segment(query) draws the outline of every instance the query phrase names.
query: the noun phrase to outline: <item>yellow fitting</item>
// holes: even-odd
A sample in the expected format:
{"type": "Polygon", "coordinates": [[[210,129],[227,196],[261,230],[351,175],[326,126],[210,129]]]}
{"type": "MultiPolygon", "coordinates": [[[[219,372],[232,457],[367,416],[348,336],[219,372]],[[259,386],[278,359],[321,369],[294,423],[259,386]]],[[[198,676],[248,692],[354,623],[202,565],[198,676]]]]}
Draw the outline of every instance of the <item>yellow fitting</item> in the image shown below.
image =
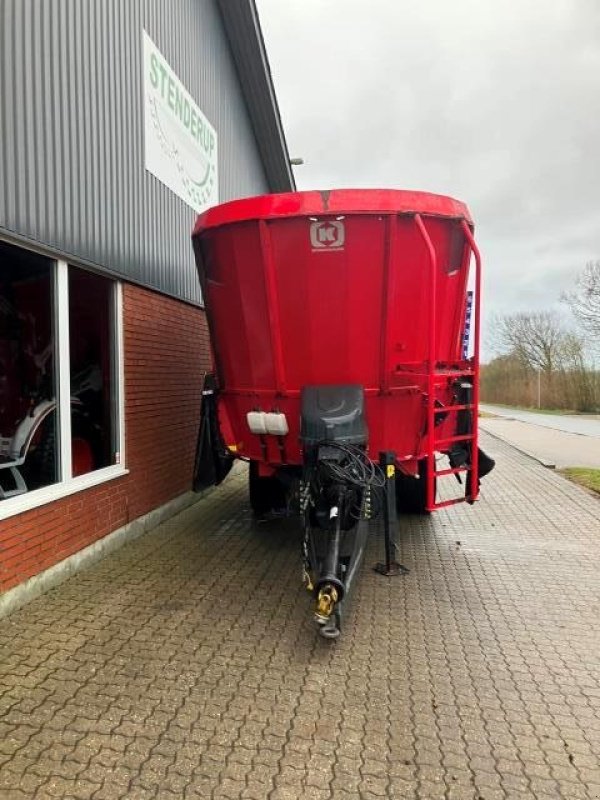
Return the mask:
{"type": "Polygon", "coordinates": [[[312,592],[314,588],[311,576],[308,571],[304,570],[303,573],[303,582],[307,591],[312,592]]]}
{"type": "Polygon", "coordinates": [[[335,605],[338,600],[338,594],[336,588],[330,585],[326,585],[319,591],[316,604],[315,615],[318,621],[327,621],[333,612],[335,605]]]}

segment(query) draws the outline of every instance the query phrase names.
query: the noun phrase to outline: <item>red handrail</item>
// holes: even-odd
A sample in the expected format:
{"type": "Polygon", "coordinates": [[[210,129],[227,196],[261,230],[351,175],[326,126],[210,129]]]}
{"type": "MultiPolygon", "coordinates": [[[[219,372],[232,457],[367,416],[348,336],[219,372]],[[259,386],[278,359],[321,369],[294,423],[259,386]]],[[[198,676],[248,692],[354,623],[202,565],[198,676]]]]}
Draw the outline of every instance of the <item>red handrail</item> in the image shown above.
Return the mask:
{"type": "Polygon", "coordinates": [[[481,293],[481,278],[482,274],[481,263],[481,255],[468,224],[463,219],[462,228],[475,259],[476,268],[475,279],[475,293],[474,310],[475,320],[474,333],[473,368],[474,372],[473,379],[473,397],[472,430],[473,435],[471,461],[471,500],[475,502],[479,493],[478,420],[479,399],[480,389],[479,385],[480,365],[480,315],[481,293]]]}
{"type": "Polygon", "coordinates": [[[433,244],[420,215],[416,213],[415,220],[428,252],[430,267],[430,295],[428,329],[428,343],[429,347],[427,384],[428,388],[427,417],[427,465],[426,508],[430,510],[435,506],[434,487],[434,477],[435,465],[434,461],[435,439],[435,374],[437,345],[436,338],[437,306],[437,258],[433,244]]]}
{"type": "MultiPolygon", "coordinates": [[[[436,370],[437,358],[437,258],[431,238],[420,215],[416,213],[415,221],[428,252],[430,279],[430,295],[428,325],[427,416],[427,472],[426,503],[427,509],[440,508],[455,502],[436,503],[434,494],[435,460],[435,444],[448,444],[456,441],[471,440],[471,465],[469,471],[471,472],[470,491],[468,498],[471,502],[476,500],[479,493],[478,422],[477,415],[479,404],[480,325],[481,277],[481,256],[469,226],[465,220],[461,220],[461,227],[475,259],[474,342],[473,356],[471,360],[471,369],[457,372],[457,377],[473,373],[472,403],[465,406],[472,412],[471,434],[464,436],[456,436],[435,442],[435,418],[437,411],[435,404],[436,370]]],[[[437,474],[453,474],[455,470],[448,470],[437,474]]]]}

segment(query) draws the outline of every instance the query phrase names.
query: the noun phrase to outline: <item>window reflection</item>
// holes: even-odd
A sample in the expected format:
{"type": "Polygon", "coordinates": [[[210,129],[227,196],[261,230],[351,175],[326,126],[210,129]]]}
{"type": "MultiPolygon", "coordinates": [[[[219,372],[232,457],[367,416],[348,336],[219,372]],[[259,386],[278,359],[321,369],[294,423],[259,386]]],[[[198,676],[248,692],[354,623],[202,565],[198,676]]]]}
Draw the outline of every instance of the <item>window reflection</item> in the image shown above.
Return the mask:
{"type": "Polygon", "coordinates": [[[0,242],[0,499],[22,494],[30,490],[55,483],[59,479],[58,458],[59,454],[56,403],[56,381],[55,372],[53,276],[54,263],[50,260],[20,248],[0,242]]]}
{"type": "Polygon", "coordinates": [[[70,266],[69,274],[70,356],[72,456],[72,469],[74,477],[115,463],[115,428],[113,394],[114,387],[112,306],[114,282],[108,279],[70,266]]]}

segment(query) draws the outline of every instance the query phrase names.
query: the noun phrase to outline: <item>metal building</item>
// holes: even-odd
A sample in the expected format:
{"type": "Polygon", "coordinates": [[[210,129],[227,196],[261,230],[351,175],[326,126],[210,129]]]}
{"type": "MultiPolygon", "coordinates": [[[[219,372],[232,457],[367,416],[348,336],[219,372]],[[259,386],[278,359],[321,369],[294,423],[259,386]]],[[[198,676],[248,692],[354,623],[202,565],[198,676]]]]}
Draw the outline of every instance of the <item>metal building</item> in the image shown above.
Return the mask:
{"type": "Polygon", "coordinates": [[[189,489],[202,374],[211,365],[208,336],[189,239],[196,214],[208,206],[234,198],[295,188],[254,0],[96,0],[3,0],[0,9],[0,412],[0,592],[8,604],[11,589],[158,507],[167,509],[189,489]]]}

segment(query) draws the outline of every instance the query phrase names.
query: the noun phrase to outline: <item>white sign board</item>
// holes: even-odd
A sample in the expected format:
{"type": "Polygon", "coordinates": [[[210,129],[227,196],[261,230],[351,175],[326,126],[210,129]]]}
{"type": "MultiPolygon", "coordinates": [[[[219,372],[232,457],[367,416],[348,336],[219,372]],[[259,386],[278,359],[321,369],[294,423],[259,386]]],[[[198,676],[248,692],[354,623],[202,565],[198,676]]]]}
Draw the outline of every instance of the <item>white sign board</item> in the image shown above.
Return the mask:
{"type": "Polygon", "coordinates": [[[144,71],[145,168],[199,213],[218,202],[218,171],[217,134],[149,36],[143,31],[144,71]]]}

